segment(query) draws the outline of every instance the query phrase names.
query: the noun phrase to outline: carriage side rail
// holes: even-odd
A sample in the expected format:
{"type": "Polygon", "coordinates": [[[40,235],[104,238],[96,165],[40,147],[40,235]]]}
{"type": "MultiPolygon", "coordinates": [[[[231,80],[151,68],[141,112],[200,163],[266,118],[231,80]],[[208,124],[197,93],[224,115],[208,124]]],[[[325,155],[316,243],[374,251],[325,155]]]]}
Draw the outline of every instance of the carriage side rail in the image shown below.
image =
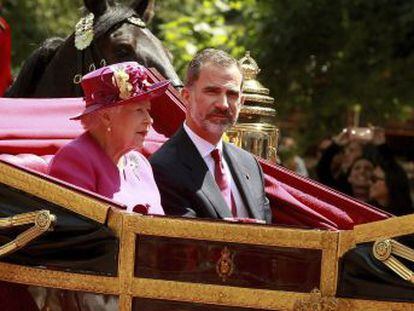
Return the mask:
{"type": "Polygon", "coordinates": [[[53,229],[53,226],[56,221],[56,216],[52,214],[47,210],[40,210],[40,211],[25,213],[5,218],[0,218],[0,229],[11,228],[18,227],[24,225],[33,224],[33,226],[29,228],[17,236],[15,239],[4,245],[0,246],[0,258],[22,248],[38,237],[44,233],[53,229]]]}

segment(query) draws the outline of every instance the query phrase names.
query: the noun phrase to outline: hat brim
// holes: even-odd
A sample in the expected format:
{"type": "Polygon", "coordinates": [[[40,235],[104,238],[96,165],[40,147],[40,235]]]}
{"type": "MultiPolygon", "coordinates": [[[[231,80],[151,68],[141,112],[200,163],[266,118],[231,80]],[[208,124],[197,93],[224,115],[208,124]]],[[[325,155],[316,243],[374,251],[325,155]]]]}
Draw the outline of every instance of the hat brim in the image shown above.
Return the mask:
{"type": "Polygon", "coordinates": [[[154,83],[149,87],[147,91],[138,95],[124,100],[120,100],[111,104],[102,104],[98,103],[90,105],[80,114],[74,117],[70,118],[70,120],[78,120],[82,117],[93,112],[114,107],[121,105],[124,105],[132,103],[136,103],[142,101],[150,100],[158,97],[165,93],[170,83],[169,79],[164,81],[154,83]]]}

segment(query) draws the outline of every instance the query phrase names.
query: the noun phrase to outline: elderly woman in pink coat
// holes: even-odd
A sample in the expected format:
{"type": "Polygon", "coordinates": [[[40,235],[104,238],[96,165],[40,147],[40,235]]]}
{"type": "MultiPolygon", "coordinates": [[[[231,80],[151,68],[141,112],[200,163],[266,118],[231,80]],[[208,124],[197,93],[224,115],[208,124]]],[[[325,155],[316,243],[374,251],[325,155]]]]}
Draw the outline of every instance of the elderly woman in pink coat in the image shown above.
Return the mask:
{"type": "Polygon", "coordinates": [[[164,93],[169,84],[169,80],[151,84],[147,80],[146,68],[135,62],[125,62],[100,68],[84,76],[81,83],[85,96],[85,109],[82,114],[73,118],[80,120],[86,131],[80,136],[60,149],[54,157],[49,167],[49,174],[62,180],[111,199],[124,205],[128,211],[137,211],[152,214],[164,214],[160,201],[160,196],[153,177],[151,166],[144,156],[138,150],[142,147],[153,120],[150,115],[151,99],[164,93]]]}

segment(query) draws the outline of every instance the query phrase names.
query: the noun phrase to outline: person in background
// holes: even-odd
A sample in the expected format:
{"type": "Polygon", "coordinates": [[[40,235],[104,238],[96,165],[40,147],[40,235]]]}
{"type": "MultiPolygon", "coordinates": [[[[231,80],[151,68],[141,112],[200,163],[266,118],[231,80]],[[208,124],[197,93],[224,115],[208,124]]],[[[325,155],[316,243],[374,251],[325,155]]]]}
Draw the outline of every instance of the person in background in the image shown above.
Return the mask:
{"type": "Polygon", "coordinates": [[[321,157],[316,167],[317,178],[322,183],[328,186],[345,193],[351,193],[352,191],[351,187],[348,181],[349,170],[355,160],[363,155],[364,146],[367,142],[358,138],[358,136],[352,135],[350,129],[345,129],[336,136],[332,138],[330,145],[323,150],[321,157]]]}
{"type": "Polygon", "coordinates": [[[413,203],[410,194],[410,189],[409,180],[406,173],[402,167],[396,160],[391,150],[386,143],[385,131],[381,128],[375,128],[372,142],[375,147],[372,152],[373,155],[376,159],[372,176],[372,180],[369,192],[369,203],[393,214],[397,216],[413,213],[414,211],[413,203]]]}
{"type": "Polygon", "coordinates": [[[376,165],[373,173],[371,186],[369,190],[369,196],[370,200],[369,203],[397,216],[413,213],[414,212],[413,205],[410,194],[409,182],[406,174],[402,167],[397,162],[392,162],[382,161],[376,165]]]}
{"type": "Polygon", "coordinates": [[[363,156],[356,159],[350,168],[348,176],[348,181],[350,185],[350,191],[349,195],[353,196],[355,198],[365,202],[369,201],[369,193],[371,184],[371,180],[373,173],[374,165],[371,159],[367,156],[363,156]]]}
{"type": "Polygon", "coordinates": [[[250,153],[221,140],[224,132],[236,122],[243,102],[242,91],[242,75],[238,62],[224,51],[213,49],[205,49],[197,54],[189,64],[187,72],[187,79],[182,96],[187,108],[185,122],[175,135],[160,148],[150,159],[156,181],[160,190],[163,206],[167,214],[172,215],[221,219],[234,218],[241,220],[253,219],[270,223],[272,217],[268,200],[265,194],[263,173],[258,162],[250,153]]]}
{"type": "Polygon", "coordinates": [[[152,124],[152,119],[150,115],[151,99],[164,93],[169,84],[169,80],[151,84],[147,80],[147,69],[135,62],[125,62],[100,68],[84,76],[81,83],[85,96],[86,107],[83,113],[72,119],[79,119],[86,130],[82,135],[60,149],[54,157],[49,167],[49,174],[55,177],[87,190],[97,193],[125,205],[127,210],[153,214],[164,214],[160,201],[160,195],[154,180],[151,166],[144,156],[136,150],[142,148],[146,136],[152,124]]]}
{"type": "Polygon", "coordinates": [[[306,167],[305,161],[298,154],[297,145],[295,140],[291,137],[284,137],[279,148],[279,154],[281,161],[281,165],[293,171],[302,176],[307,177],[309,176],[308,171],[306,167]]]}

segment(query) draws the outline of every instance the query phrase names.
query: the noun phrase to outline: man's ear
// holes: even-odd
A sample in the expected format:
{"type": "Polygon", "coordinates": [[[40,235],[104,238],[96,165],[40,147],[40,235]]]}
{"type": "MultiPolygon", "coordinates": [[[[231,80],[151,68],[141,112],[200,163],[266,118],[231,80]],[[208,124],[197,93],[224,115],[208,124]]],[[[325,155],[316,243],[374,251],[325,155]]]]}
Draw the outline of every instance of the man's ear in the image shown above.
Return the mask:
{"type": "Polygon", "coordinates": [[[190,95],[191,96],[189,88],[185,86],[181,90],[181,95],[183,99],[185,106],[188,107],[190,99],[190,95]]]}

